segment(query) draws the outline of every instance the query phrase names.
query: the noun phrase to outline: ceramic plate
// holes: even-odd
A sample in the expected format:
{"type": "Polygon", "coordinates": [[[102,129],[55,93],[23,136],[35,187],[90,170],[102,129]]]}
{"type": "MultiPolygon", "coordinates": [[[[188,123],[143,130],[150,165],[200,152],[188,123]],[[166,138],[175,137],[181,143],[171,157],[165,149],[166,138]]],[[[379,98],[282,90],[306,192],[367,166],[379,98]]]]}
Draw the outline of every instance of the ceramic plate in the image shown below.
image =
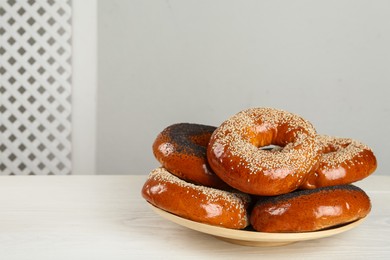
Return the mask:
{"type": "Polygon", "coordinates": [[[235,230],[201,223],[185,219],[160,209],[148,203],[157,214],[166,219],[187,228],[211,235],[217,238],[231,243],[249,246],[276,246],[288,244],[300,241],[318,239],[336,235],[354,228],[361,224],[365,220],[363,219],[333,228],[314,232],[292,233],[272,233],[260,232],[245,230],[235,230]]]}

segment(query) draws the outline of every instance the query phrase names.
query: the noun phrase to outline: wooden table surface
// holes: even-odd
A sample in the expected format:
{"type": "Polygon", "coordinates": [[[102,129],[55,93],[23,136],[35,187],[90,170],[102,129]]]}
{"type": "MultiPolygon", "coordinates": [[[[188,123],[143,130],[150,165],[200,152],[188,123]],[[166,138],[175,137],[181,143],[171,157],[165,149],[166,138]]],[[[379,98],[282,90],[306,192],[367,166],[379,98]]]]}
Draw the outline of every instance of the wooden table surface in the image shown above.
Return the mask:
{"type": "Polygon", "coordinates": [[[372,201],[373,209],[364,223],[354,229],[332,237],[300,242],[280,247],[250,247],[231,244],[202,233],[188,229],[166,220],[155,214],[139,194],[146,177],[145,175],[122,176],[96,175],[77,176],[0,176],[0,259],[178,259],[259,259],[263,258],[282,259],[322,258],[333,259],[390,259],[390,177],[375,175],[355,184],[367,192],[372,201]]]}

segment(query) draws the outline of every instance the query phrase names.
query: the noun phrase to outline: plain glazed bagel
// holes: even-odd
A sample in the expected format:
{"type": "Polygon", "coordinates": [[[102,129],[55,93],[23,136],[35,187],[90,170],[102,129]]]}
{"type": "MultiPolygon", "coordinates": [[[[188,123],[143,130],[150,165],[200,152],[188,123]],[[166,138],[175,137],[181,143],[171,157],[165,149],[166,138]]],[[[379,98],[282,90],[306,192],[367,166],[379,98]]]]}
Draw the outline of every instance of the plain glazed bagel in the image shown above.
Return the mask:
{"type": "Polygon", "coordinates": [[[153,144],[153,151],[154,155],[164,168],[180,178],[193,183],[216,188],[227,188],[228,186],[217,176],[213,172],[210,168],[206,158],[206,149],[211,135],[216,128],[216,127],[198,124],[184,123],[180,123],[169,126],[159,133],[153,144]]]}
{"type": "Polygon", "coordinates": [[[302,190],[261,200],[255,205],[251,213],[250,222],[255,230],[263,232],[306,232],[319,230],[348,223],[363,218],[370,212],[371,208],[370,200],[366,193],[358,187],[351,185],[342,185],[338,186],[333,186],[310,190],[302,190]]]}
{"type": "Polygon", "coordinates": [[[349,184],[364,179],[374,172],[377,166],[376,157],[370,148],[363,144],[355,140],[348,138],[340,138],[323,135],[319,135],[317,138],[322,154],[319,160],[319,166],[315,173],[311,174],[301,186],[302,189],[311,189],[328,186],[336,185],[349,184]]]}
{"type": "Polygon", "coordinates": [[[256,195],[272,196],[287,193],[297,189],[306,178],[308,174],[316,168],[319,155],[319,151],[315,141],[316,132],[314,128],[309,122],[294,114],[281,110],[269,108],[252,108],[240,112],[221,124],[213,133],[208,146],[207,155],[209,163],[214,172],[224,181],[231,186],[243,192],[256,195]],[[281,146],[282,150],[270,151],[258,148],[271,145],[281,146]]]}
{"type": "Polygon", "coordinates": [[[247,208],[250,202],[250,198],[248,195],[236,192],[230,192],[202,186],[189,183],[182,180],[170,173],[165,169],[161,167],[153,170],[150,174],[142,189],[142,195],[148,202],[157,207],[164,210],[184,218],[203,223],[234,229],[242,229],[249,225],[247,208]]]}

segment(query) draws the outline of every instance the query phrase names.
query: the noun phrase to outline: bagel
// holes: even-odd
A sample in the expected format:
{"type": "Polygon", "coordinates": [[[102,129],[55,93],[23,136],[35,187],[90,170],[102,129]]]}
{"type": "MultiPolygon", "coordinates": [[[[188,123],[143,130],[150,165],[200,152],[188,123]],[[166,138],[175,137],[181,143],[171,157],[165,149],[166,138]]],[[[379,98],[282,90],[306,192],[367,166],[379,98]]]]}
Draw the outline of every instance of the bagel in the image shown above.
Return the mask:
{"type": "Polygon", "coordinates": [[[322,154],[319,159],[319,167],[314,173],[309,175],[307,179],[303,182],[300,188],[303,189],[312,189],[327,186],[349,184],[361,180],[367,177],[375,171],[377,167],[377,160],[372,150],[367,146],[358,141],[348,138],[341,138],[324,135],[319,135],[317,138],[322,154]]]}
{"type": "Polygon", "coordinates": [[[206,148],[210,138],[216,127],[198,124],[184,123],[179,123],[168,126],[160,133],[158,135],[153,144],[153,153],[155,157],[161,164],[165,168],[170,172],[182,179],[192,183],[222,189],[229,187],[217,176],[216,176],[209,166],[206,157],[206,148]]]}
{"type": "Polygon", "coordinates": [[[212,188],[193,184],[182,180],[161,167],[152,171],[149,175],[142,189],[142,194],[143,198],[153,205],[159,208],[184,218],[198,222],[233,229],[242,229],[249,225],[248,213],[247,209],[250,203],[250,196],[239,192],[231,192],[212,188]]]}
{"type": "Polygon", "coordinates": [[[255,195],[270,196],[284,194],[296,190],[306,178],[317,166],[317,162],[320,154],[316,141],[316,131],[312,124],[297,115],[281,110],[270,108],[252,108],[240,112],[224,122],[212,134],[207,151],[208,161],[213,171],[225,182],[231,186],[243,192],[255,195]],[[270,151],[258,148],[270,145],[276,145],[282,147],[280,150],[270,151]]]}
{"type": "Polygon", "coordinates": [[[371,203],[369,198],[363,190],[353,185],[340,185],[338,186],[332,186],[309,190],[302,190],[278,196],[260,199],[251,212],[250,222],[254,229],[261,232],[306,232],[319,230],[345,224],[365,217],[371,211],[371,203]]]}

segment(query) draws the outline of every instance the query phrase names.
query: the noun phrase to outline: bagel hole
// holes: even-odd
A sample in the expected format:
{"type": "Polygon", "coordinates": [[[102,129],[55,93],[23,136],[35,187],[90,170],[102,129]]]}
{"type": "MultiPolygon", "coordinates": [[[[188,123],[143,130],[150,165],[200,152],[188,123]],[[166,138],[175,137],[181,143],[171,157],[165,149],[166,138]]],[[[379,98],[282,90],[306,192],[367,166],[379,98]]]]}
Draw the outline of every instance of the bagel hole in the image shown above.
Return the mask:
{"type": "Polygon", "coordinates": [[[340,151],[342,149],[344,149],[348,147],[351,143],[345,143],[336,145],[331,144],[326,147],[323,148],[322,153],[326,154],[330,153],[334,153],[340,151]]]}
{"type": "Polygon", "coordinates": [[[283,148],[282,146],[274,145],[272,144],[270,145],[259,147],[259,149],[272,152],[276,152],[282,150],[283,148]]]}

